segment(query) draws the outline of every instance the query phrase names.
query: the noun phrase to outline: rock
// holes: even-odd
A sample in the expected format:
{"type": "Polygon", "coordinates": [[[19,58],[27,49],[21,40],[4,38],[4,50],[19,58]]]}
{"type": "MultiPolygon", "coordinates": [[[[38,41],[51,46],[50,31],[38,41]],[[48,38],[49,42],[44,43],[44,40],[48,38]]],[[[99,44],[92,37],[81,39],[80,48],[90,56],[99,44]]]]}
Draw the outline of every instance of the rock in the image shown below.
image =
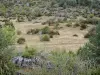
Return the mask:
{"type": "Polygon", "coordinates": [[[21,67],[34,68],[32,67],[37,66],[42,67],[43,65],[43,60],[38,57],[32,58],[33,59],[24,58],[20,56],[16,57],[15,56],[12,60],[13,63],[20,67],[21,67]]]}
{"type": "Polygon", "coordinates": [[[53,67],[53,64],[49,61],[48,60],[46,66],[48,70],[53,69],[54,65],[53,67]]]}

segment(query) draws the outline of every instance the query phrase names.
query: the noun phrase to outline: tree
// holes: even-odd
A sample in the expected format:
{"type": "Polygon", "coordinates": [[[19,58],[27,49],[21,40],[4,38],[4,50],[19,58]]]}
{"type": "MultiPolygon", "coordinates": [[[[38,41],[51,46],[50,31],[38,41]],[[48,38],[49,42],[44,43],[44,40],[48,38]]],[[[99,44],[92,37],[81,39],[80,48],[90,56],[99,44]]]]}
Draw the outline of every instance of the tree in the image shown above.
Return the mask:
{"type": "Polygon", "coordinates": [[[78,51],[78,54],[83,58],[81,59],[88,60],[86,59],[93,60],[98,64],[100,64],[100,24],[99,22],[96,28],[96,31],[94,36],[90,37],[89,42],[82,48],[78,51]]]}
{"type": "Polygon", "coordinates": [[[14,66],[11,62],[11,61],[12,55],[11,57],[12,53],[12,49],[13,50],[12,46],[14,42],[14,37],[15,33],[13,29],[9,27],[3,27],[5,28],[1,28],[0,31],[0,75],[14,75],[15,70],[14,67],[14,66]]]}

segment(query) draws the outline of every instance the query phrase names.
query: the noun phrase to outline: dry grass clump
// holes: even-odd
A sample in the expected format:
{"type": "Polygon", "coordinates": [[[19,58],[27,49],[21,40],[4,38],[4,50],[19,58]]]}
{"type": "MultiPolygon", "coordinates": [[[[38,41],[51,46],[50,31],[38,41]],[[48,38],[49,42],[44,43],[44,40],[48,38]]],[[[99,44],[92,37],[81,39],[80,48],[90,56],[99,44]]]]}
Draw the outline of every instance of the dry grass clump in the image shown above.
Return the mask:
{"type": "Polygon", "coordinates": [[[26,39],[22,37],[18,39],[17,42],[19,44],[24,44],[26,40],[24,40],[26,39]]]}
{"type": "Polygon", "coordinates": [[[47,23],[49,26],[53,26],[55,24],[54,19],[51,19],[47,21],[47,23]]]}
{"type": "Polygon", "coordinates": [[[89,24],[98,24],[99,19],[97,18],[88,18],[85,20],[80,21],[80,23],[89,24]]]}
{"type": "Polygon", "coordinates": [[[52,30],[48,33],[51,35],[59,35],[61,34],[57,31],[52,30]]]}
{"type": "Polygon", "coordinates": [[[17,33],[17,35],[21,35],[22,33],[22,32],[18,30],[17,33]]]}
{"type": "Polygon", "coordinates": [[[81,24],[80,26],[80,30],[83,30],[87,28],[87,25],[85,24],[81,24]]]}
{"type": "Polygon", "coordinates": [[[17,18],[17,22],[24,22],[24,17],[22,16],[18,16],[17,18]]]}
{"type": "Polygon", "coordinates": [[[39,33],[40,29],[29,29],[27,32],[27,34],[31,35],[32,33],[32,35],[35,34],[39,33]]]}
{"type": "Polygon", "coordinates": [[[80,26],[80,24],[78,23],[76,23],[72,26],[75,28],[80,26]]]}
{"type": "Polygon", "coordinates": [[[76,34],[72,35],[75,37],[78,37],[78,35],[76,34]]]}
{"type": "Polygon", "coordinates": [[[68,27],[72,27],[72,25],[73,24],[69,23],[65,25],[68,27]]]}

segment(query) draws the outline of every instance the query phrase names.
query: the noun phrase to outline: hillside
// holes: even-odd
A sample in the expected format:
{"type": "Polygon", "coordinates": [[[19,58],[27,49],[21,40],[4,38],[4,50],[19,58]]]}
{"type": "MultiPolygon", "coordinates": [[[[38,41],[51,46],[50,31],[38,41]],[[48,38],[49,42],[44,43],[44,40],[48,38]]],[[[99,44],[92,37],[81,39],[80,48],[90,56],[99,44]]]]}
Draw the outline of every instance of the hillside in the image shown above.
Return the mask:
{"type": "Polygon", "coordinates": [[[0,61],[1,59],[0,68],[0,75],[100,75],[100,50],[99,45],[100,45],[99,41],[100,35],[100,22],[99,24],[100,18],[100,0],[0,0],[0,52],[0,61]],[[7,65],[8,66],[3,66],[3,65],[7,65]]]}

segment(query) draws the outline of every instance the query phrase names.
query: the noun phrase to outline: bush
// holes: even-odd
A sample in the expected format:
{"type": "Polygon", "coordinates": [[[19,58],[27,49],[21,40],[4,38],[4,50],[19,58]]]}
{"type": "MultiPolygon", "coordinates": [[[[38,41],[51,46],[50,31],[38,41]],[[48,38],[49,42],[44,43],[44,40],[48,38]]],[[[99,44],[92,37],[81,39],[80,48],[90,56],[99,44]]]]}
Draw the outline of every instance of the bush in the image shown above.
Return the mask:
{"type": "Polygon", "coordinates": [[[52,30],[48,33],[51,35],[59,35],[61,34],[57,31],[54,31],[52,30]]]}
{"type": "Polygon", "coordinates": [[[59,35],[61,34],[57,31],[56,30],[55,35],[59,35]]]}
{"type": "Polygon", "coordinates": [[[50,34],[50,38],[53,38],[53,36],[54,35],[50,34]]]}
{"type": "Polygon", "coordinates": [[[65,25],[68,27],[71,27],[73,25],[69,23],[65,25]]]}
{"type": "Polygon", "coordinates": [[[41,41],[50,41],[50,39],[49,35],[46,34],[42,36],[41,41]]]}
{"type": "Polygon", "coordinates": [[[24,44],[25,42],[25,38],[22,38],[22,37],[18,39],[17,42],[19,44],[24,44]]]}
{"type": "Polygon", "coordinates": [[[17,35],[21,35],[22,32],[21,31],[17,31],[17,35]]]}
{"type": "Polygon", "coordinates": [[[39,17],[43,15],[43,14],[40,8],[36,7],[35,9],[34,7],[34,11],[33,14],[35,17],[39,17]]]}
{"type": "Polygon", "coordinates": [[[5,22],[4,26],[8,26],[14,28],[15,29],[14,25],[13,24],[13,23],[8,20],[6,21],[5,22]]]}
{"type": "Polygon", "coordinates": [[[28,21],[32,21],[32,16],[27,16],[28,21]]]}
{"type": "Polygon", "coordinates": [[[78,37],[78,35],[76,34],[72,35],[75,37],[78,37]]]}
{"type": "Polygon", "coordinates": [[[39,33],[40,29],[35,29],[34,35],[35,34],[39,33]]]}
{"type": "Polygon", "coordinates": [[[48,34],[50,32],[50,28],[47,26],[42,29],[42,34],[48,34]]]}
{"type": "Polygon", "coordinates": [[[45,25],[46,23],[47,22],[43,22],[42,25],[45,25]]]}
{"type": "Polygon", "coordinates": [[[87,25],[85,24],[81,24],[80,26],[80,30],[83,30],[87,28],[87,25]]]}
{"type": "Polygon", "coordinates": [[[27,58],[31,58],[35,55],[36,55],[37,52],[36,49],[27,47],[25,50],[25,51],[22,56],[22,57],[27,58]]]}
{"type": "Polygon", "coordinates": [[[94,27],[90,29],[87,34],[84,35],[84,38],[89,38],[94,35],[96,34],[96,28],[94,27]]]}
{"type": "Polygon", "coordinates": [[[57,29],[59,28],[59,23],[56,23],[54,28],[57,29]]]}
{"type": "Polygon", "coordinates": [[[81,25],[79,23],[75,23],[73,26],[73,27],[77,27],[81,25]]]}
{"type": "Polygon", "coordinates": [[[89,14],[89,18],[93,18],[94,16],[94,14],[89,14]]]}
{"type": "Polygon", "coordinates": [[[24,18],[22,16],[18,16],[17,18],[17,22],[24,22],[24,18]]]}
{"type": "Polygon", "coordinates": [[[95,18],[87,18],[86,20],[82,20],[81,23],[88,24],[98,24],[99,19],[95,18]]]}
{"type": "Polygon", "coordinates": [[[40,29],[31,29],[27,31],[27,34],[35,34],[39,33],[40,29]]]}
{"type": "Polygon", "coordinates": [[[14,43],[15,39],[15,31],[11,28],[7,26],[8,27],[4,27],[0,29],[0,75],[14,75],[15,71],[15,67],[13,63],[12,64],[11,60],[13,56],[13,52],[15,47],[14,45],[15,41],[14,43]]]}
{"type": "Polygon", "coordinates": [[[54,19],[51,19],[47,21],[47,23],[49,26],[53,26],[55,22],[54,23],[54,19]]]}

